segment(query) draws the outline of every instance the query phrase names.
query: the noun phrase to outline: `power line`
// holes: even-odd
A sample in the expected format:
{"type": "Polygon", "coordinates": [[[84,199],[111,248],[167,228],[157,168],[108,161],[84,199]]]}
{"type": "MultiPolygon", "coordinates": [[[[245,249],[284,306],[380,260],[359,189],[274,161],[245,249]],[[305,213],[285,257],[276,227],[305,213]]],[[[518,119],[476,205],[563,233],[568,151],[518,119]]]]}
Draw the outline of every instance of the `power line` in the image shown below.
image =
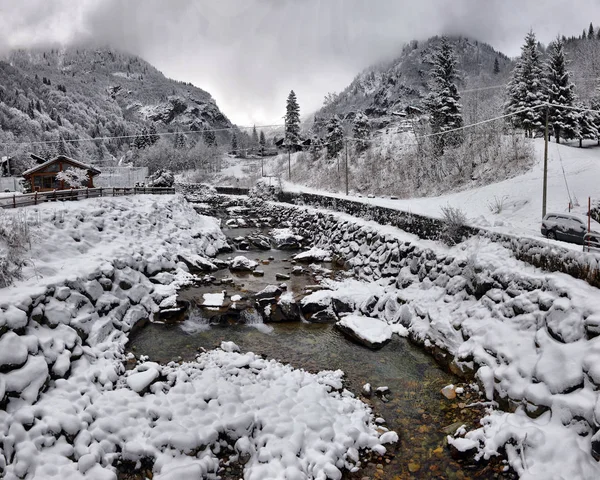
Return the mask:
{"type": "Polygon", "coordinates": [[[274,124],[272,125],[250,126],[236,126],[217,129],[210,129],[194,130],[187,132],[180,131],[174,132],[162,132],[130,135],[108,136],[89,138],[64,139],[39,141],[17,142],[4,142],[0,143],[0,146],[7,146],[51,144],[57,144],[61,142],[70,143],[77,143],[101,141],[106,140],[129,139],[141,138],[149,136],[156,137],[169,136],[181,134],[186,135],[199,133],[202,134],[206,132],[221,132],[226,131],[251,129],[255,128],[260,129],[273,128],[285,126],[285,124],[274,124]]]}

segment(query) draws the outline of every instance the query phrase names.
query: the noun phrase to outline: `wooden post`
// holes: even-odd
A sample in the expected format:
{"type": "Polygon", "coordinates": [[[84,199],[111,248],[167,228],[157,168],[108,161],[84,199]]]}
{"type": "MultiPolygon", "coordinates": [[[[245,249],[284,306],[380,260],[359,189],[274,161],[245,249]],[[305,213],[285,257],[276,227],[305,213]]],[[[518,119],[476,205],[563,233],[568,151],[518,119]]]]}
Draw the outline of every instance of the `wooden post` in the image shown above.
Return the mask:
{"type": "Polygon", "coordinates": [[[37,205],[37,196],[38,192],[36,191],[34,194],[34,204],[37,205]]]}
{"type": "Polygon", "coordinates": [[[544,218],[546,214],[547,194],[547,181],[548,159],[548,124],[549,110],[547,105],[546,109],[545,120],[545,132],[544,139],[545,143],[544,148],[544,160],[543,183],[543,187],[542,210],[542,218],[544,218]]]}

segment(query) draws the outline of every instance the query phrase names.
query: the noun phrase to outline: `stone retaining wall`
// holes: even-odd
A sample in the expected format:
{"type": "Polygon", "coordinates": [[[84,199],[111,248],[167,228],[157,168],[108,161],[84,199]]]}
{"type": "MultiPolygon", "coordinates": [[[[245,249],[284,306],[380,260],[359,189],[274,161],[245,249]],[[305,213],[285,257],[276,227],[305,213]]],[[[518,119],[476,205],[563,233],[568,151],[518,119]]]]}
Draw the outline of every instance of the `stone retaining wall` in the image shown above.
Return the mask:
{"type": "MultiPolygon", "coordinates": [[[[558,271],[586,281],[591,285],[600,288],[600,268],[599,257],[593,254],[576,251],[550,244],[541,240],[517,237],[465,226],[460,230],[463,236],[468,237],[477,235],[492,240],[513,251],[517,259],[548,271],[558,271]]],[[[445,224],[442,220],[384,207],[366,204],[366,203],[314,194],[304,193],[283,192],[278,199],[282,202],[298,205],[306,205],[346,213],[361,218],[374,221],[383,225],[391,225],[425,239],[438,240],[445,224]]]]}

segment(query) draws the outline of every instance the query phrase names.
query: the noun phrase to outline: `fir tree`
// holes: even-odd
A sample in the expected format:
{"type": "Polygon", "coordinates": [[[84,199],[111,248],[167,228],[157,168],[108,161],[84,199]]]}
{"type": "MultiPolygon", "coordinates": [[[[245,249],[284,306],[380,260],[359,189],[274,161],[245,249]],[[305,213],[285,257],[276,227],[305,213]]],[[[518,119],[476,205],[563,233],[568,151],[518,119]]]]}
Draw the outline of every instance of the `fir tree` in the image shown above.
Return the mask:
{"type": "Polygon", "coordinates": [[[600,83],[596,88],[595,94],[591,101],[590,108],[594,111],[590,112],[590,117],[593,122],[594,126],[598,132],[598,136],[596,137],[598,140],[598,145],[600,145],[600,113],[596,113],[600,111],[600,83]]]}
{"type": "Polygon", "coordinates": [[[327,125],[327,135],[326,139],[327,147],[327,154],[329,158],[335,158],[340,151],[342,150],[343,146],[343,138],[344,136],[340,120],[337,116],[333,116],[327,125]]]}
{"type": "Polygon", "coordinates": [[[157,132],[156,126],[152,123],[149,128],[148,131],[148,137],[149,143],[150,145],[154,145],[159,139],[160,138],[157,132]]]}
{"type": "Polygon", "coordinates": [[[496,75],[500,73],[500,68],[498,59],[496,56],[494,63],[493,69],[493,73],[496,75]]]}
{"type": "Polygon", "coordinates": [[[233,132],[231,140],[231,148],[233,153],[236,154],[237,154],[238,146],[238,141],[236,133],[237,132],[233,132]]]}
{"type": "Polygon", "coordinates": [[[266,145],[266,138],[264,133],[261,129],[259,139],[260,150],[261,154],[264,154],[266,145]]]}
{"type": "MultiPolygon", "coordinates": [[[[446,38],[442,38],[441,44],[432,57],[433,66],[431,72],[431,91],[425,100],[425,105],[429,113],[431,126],[433,133],[444,132],[462,127],[463,123],[459,94],[455,82],[458,77],[456,66],[457,61],[451,45],[446,38]]],[[[433,137],[436,148],[439,154],[443,153],[446,146],[455,146],[461,143],[463,137],[459,131],[433,137]]]]}
{"type": "Polygon", "coordinates": [[[533,137],[534,133],[542,128],[543,122],[543,112],[540,107],[546,100],[544,93],[540,54],[534,32],[530,31],[525,38],[525,42],[521,49],[522,53],[512,73],[507,89],[508,100],[505,106],[505,114],[512,114],[511,121],[514,127],[525,129],[526,136],[533,137]]]}
{"type": "Polygon", "coordinates": [[[253,127],[252,134],[252,148],[256,148],[259,144],[259,140],[255,124],[253,127]]]}
{"type": "MultiPolygon", "coordinates": [[[[563,43],[561,39],[557,37],[550,45],[549,59],[546,68],[546,94],[548,101],[551,105],[561,105],[565,107],[573,107],[576,99],[573,83],[570,80],[570,74],[566,68],[566,62],[563,43]]],[[[578,116],[576,111],[570,108],[558,108],[550,106],[548,112],[548,118],[549,126],[552,130],[558,144],[561,138],[568,139],[574,138],[578,136],[578,116]]]]}
{"type": "Polygon", "coordinates": [[[590,40],[594,39],[594,29],[593,24],[591,21],[589,26],[588,33],[588,39],[590,39],[590,40]]]}
{"type": "Polygon", "coordinates": [[[174,139],[174,147],[177,149],[183,149],[185,148],[187,143],[186,140],[186,136],[180,131],[179,131],[175,134],[174,139]]]}
{"type": "Polygon", "coordinates": [[[354,118],[353,128],[353,132],[352,134],[355,140],[355,144],[357,152],[362,152],[368,148],[370,133],[369,123],[368,118],[363,112],[357,112],[354,118]]]}
{"type": "Polygon", "coordinates": [[[57,150],[56,150],[58,155],[67,156],[69,155],[69,153],[67,145],[63,138],[61,136],[57,145],[57,150]]]}
{"type": "Polygon", "coordinates": [[[299,137],[300,133],[300,123],[299,106],[294,91],[292,90],[287,98],[285,120],[285,142],[288,147],[298,144],[300,139],[299,137]]]}
{"type": "Polygon", "coordinates": [[[136,136],[134,140],[133,145],[136,149],[142,149],[149,145],[148,138],[148,130],[144,125],[140,131],[138,135],[136,136]]]}
{"type": "Polygon", "coordinates": [[[319,157],[323,147],[323,143],[321,139],[315,131],[313,130],[310,135],[311,141],[309,152],[311,156],[312,161],[316,161],[319,157]]]}
{"type": "MultiPolygon", "coordinates": [[[[577,112],[578,124],[578,132],[577,137],[579,140],[579,147],[582,148],[582,142],[584,139],[591,140],[598,140],[599,136],[599,115],[595,112],[585,108],[584,104],[580,103],[576,105],[580,111],[577,112]]],[[[595,106],[592,101],[591,109],[595,111],[595,106]]]]}
{"type": "Polygon", "coordinates": [[[206,145],[210,147],[216,147],[217,145],[216,137],[214,131],[213,131],[209,129],[205,129],[203,132],[203,140],[206,145]]]}
{"type": "Polygon", "coordinates": [[[31,119],[33,119],[35,118],[35,114],[34,112],[35,106],[33,101],[30,101],[28,104],[27,109],[27,113],[31,119]]]}
{"type": "Polygon", "coordinates": [[[585,28],[582,33],[581,39],[584,40],[588,39],[587,38],[587,34],[585,28]]]}

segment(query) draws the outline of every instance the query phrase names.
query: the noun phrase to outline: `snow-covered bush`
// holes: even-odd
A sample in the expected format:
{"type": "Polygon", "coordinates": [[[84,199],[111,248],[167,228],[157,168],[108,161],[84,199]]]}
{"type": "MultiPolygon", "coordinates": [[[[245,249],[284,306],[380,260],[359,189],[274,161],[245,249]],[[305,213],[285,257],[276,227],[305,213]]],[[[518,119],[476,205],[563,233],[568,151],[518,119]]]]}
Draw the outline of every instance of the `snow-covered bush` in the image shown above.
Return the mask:
{"type": "Polygon", "coordinates": [[[442,217],[444,225],[440,233],[440,240],[441,240],[448,244],[453,245],[461,241],[463,237],[463,228],[466,224],[467,218],[464,212],[459,208],[448,205],[441,207],[442,217]]]}
{"type": "Polygon", "coordinates": [[[252,198],[266,200],[277,200],[279,196],[282,191],[281,182],[278,177],[274,182],[261,178],[257,182],[255,186],[249,191],[248,196],[252,198]]]}
{"type": "Polygon", "coordinates": [[[73,168],[69,168],[69,169],[58,172],[56,176],[56,180],[63,182],[67,186],[73,188],[78,188],[88,186],[89,182],[89,178],[88,173],[85,169],[73,168]]]}
{"type": "Polygon", "coordinates": [[[9,214],[0,209],[0,289],[12,284],[12,281],[19,278],[24,261],[23,257],[30,245],[30,234],[29,227],[27,223],[26,215],[22,212],[18,212],[9,214]]]}
{"type": "Polygon", "coordinates": [[[148,182],[148,186],[153,187],[173,187],[175,180],[173,173],[169,170],[165,170],[159,169],[153,174],[149,177],[148,182]]]}

